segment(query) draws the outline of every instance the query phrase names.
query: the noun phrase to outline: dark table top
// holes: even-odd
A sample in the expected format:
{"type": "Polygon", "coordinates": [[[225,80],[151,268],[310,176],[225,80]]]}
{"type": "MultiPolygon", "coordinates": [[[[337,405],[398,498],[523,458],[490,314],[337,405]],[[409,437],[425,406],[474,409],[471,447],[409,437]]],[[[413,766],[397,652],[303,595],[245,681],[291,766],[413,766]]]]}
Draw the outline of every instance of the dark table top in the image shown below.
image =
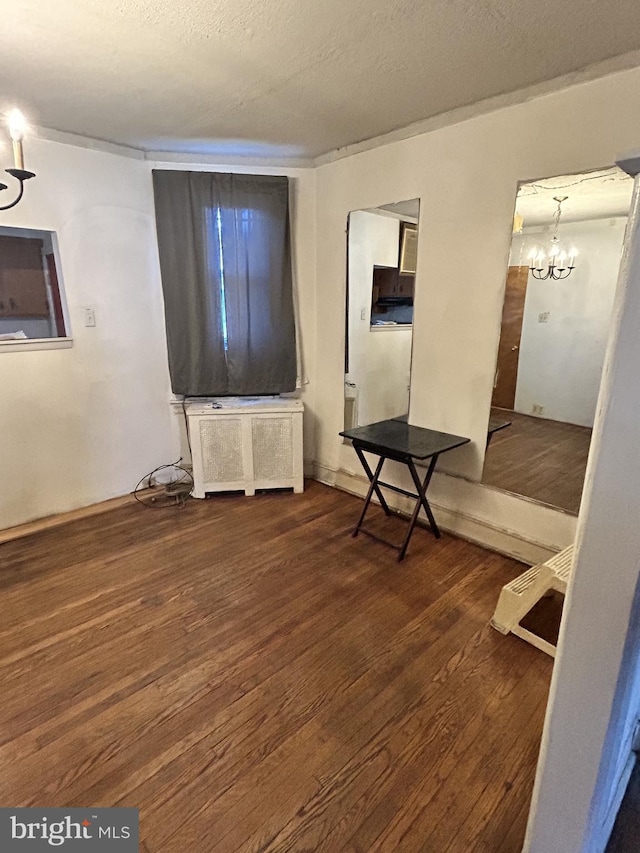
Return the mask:
{"type": "Polygon", "coordinates": [[[468,443],[471,439],[421,427],[409,425],[405,419],[397,418],[382,421],[372,424],[344,431],[339,434],[350,439],[365,449],[369,448],[375,452],[390,452],[403,456],[408,456],[418,459],[425,459],[468,443]]]}
{"type": "MultiPolygon", "coordinates": [[[[507,420],[501,417],[496,416],[492,414],[489,419],[487,431],[488,434],[492,434],[496,432],[512,425],[512,421],[507,420]]],[[[406,423],[408,422],[408,415],[404,415],[393,418],[394,420],[406,423]]]]}
{"type": "Polygon", "coordinates": [[[488,434],[492,434],[500,430],[512,425],[512,422],[503,418],[491,415],[489,419],[488,428],[487,430],[488,434]]]}

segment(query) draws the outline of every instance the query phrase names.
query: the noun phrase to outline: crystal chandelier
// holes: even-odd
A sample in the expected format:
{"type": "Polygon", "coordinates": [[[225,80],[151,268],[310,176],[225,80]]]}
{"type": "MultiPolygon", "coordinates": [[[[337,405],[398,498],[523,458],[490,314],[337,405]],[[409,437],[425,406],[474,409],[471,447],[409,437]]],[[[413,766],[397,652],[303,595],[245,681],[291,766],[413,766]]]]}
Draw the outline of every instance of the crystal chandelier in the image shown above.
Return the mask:
{"type": "Polygon", "coordinates": [[[566,279],[571,273],[575,267],[575,259],[578,251],[573,247],[568,253],[560,248],[558,232],[561,215],[561,204],[567,200],[568,196],[558,196],[553,198],[557,203],[557,208],[554,217],[554,233],[551,239],[551,245],[548,253],[534,248],[530,254],[530,271],[534,278],[541,280],[551,279],[556,280],[566,279]]]}
{"type": "MultiPolygon", "coordinates": [[[[9,115],[8,119],[9,133],[12,140],[14,167],[4,170],[19,182],[19,190],[17,195],[10,203],[3,205],[0,204],[0,211],[7,210],[17,205],[23,196],[24,188],[24,182],[30,178],[35,177],[35,173],[28,171],[24,169],[24,158],[22,146],[22,141],[26,127],[25,120],[19,110],[13,110],[9,115]]],[[[7,184],[0,183],[0,192],[8,189],[7,184]]]]}

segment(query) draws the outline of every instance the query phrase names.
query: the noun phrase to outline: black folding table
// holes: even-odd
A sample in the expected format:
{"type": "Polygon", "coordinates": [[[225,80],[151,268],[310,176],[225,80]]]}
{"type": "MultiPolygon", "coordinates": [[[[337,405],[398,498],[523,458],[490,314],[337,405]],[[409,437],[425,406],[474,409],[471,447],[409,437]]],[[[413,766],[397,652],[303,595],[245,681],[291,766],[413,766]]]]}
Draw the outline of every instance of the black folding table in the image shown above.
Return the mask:
{"type": "Polygon", "coordinates": [[[470,442],[468,438],[406,424],[406,418],[395,418],[344,431],[339,435],[351,440],[370,484],[360,517],[352,535],[356,536],[360,532],[399,551],[398,561],[403,560],[421,508],[425,511],[431,529],[437,539],[441,536],[426,495],[439,455],[470,442]],[[364,519],[374,493],[387,517],[391,513],[380,487],[387,488],[395,492],[415,499],[416,503],[402,545],[396,545],[363,528],[364,519]],[[383,464],[388,459],[403,463],[408,468],[416,489],[415,493],[380,480],[383,464]],[[430,459],[425,477],[421,482],[414,460],[424,461],[430,459]],[[364,455],[365,451],[378,456],[379,460],[374,474],[364,455]]]}
{"type": "MultiPolygon", "coordinates": [[[[486,448],[488,448],[492,438],[495,433],[512,425],[512,422],[496,415],[490,414],[487,430],[486,448]]],[[[408,415],[404,415],[393,418],[393,420],[398,420],[404,422],[408,422],[408,415]]]]}
{"type": "Polygon", "coordinates": [[[504,429],[512,425],[512,422],[503,418],[491,414],[488,423],[487,433],[486,448],[488,449],[492,438],[495,433],[504,429]]]}

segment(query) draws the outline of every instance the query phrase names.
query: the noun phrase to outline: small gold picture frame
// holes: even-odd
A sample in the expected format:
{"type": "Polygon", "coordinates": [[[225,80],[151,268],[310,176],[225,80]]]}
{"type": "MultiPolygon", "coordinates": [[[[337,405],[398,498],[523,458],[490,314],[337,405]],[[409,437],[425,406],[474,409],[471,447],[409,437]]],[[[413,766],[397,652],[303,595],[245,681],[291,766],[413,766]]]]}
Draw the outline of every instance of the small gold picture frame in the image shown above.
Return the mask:
{"type": "Polygon", "coordinates": [[[417,262],[417,246],[418,230],[417,225],[403,222],[401,225],[402,230],[401,237],[400,264],[399,269],[400,274],[408,274],[415,275],[417,262]]]}

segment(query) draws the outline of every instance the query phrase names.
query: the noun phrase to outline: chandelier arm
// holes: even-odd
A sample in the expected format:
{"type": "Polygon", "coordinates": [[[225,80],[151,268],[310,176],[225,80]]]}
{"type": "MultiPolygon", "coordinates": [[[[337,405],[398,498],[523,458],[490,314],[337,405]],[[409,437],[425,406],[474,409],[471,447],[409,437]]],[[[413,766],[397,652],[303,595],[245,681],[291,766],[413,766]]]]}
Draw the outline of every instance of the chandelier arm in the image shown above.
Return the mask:
{"type": "MultiPolygon", "coordinates": [[[[559,226],[562,213],[562,203],[567,200],[568,196],[554,196],[554,200],[558,204],[553,217],[554,223],[554,231],[551,240],[552,249],[551,249],[545,275],[543,272],[544,267],[533,267],[534,260],[531,261],[530,271],[533,277],[537,280],[544,281],[549,279],[554,280],[564,280],[569,276],[575,267],[574,265],[564,266],[565,253],[559,254],[558,239],[559,226]],[[560,260],[556,264],[556,258],[560,260]]],[[[573,260],[575,250],[570,258],[573,260]]]]}
{"type": "Polygon", "coordinates": [[[532,275],[538,280],[544,281],[549,278],[551,274],[549,268],[545,275],[542,274],[542,269],[532,268],[531,271],[532,275]]]}
{"type": "Polygon", "coordinates": [[[20,187],[19,192],[16,198],[10,203],[6,205],[0,206],[0,211],[4,211],[8,210],[17,205],[20,201],[23,195],[24,191],[24,186],[23,182],[20,182],[20,187]]]}
{"type": "MultiPolygon", "coordinates": [[[[23,197],[24,189],[24,182],[30,178],[35,177],[35,173],[29,172],[22,169],[8,169],[4,170],[18,180],[19,184],[19,191],[17,196],[13,201],[6,205],[0,205],[0,212],[8,210],[17,205],[23,197]]],[[[2,185],[0,191],[7,189],[6,185],[2,185]]]]}
{"type": "Polygon", "coordinates": [[[570,274],[573,268],[571,267],[558,272],[557,277],[556,275],[557,280],[563,280],[569,277],[570,274]]]}

